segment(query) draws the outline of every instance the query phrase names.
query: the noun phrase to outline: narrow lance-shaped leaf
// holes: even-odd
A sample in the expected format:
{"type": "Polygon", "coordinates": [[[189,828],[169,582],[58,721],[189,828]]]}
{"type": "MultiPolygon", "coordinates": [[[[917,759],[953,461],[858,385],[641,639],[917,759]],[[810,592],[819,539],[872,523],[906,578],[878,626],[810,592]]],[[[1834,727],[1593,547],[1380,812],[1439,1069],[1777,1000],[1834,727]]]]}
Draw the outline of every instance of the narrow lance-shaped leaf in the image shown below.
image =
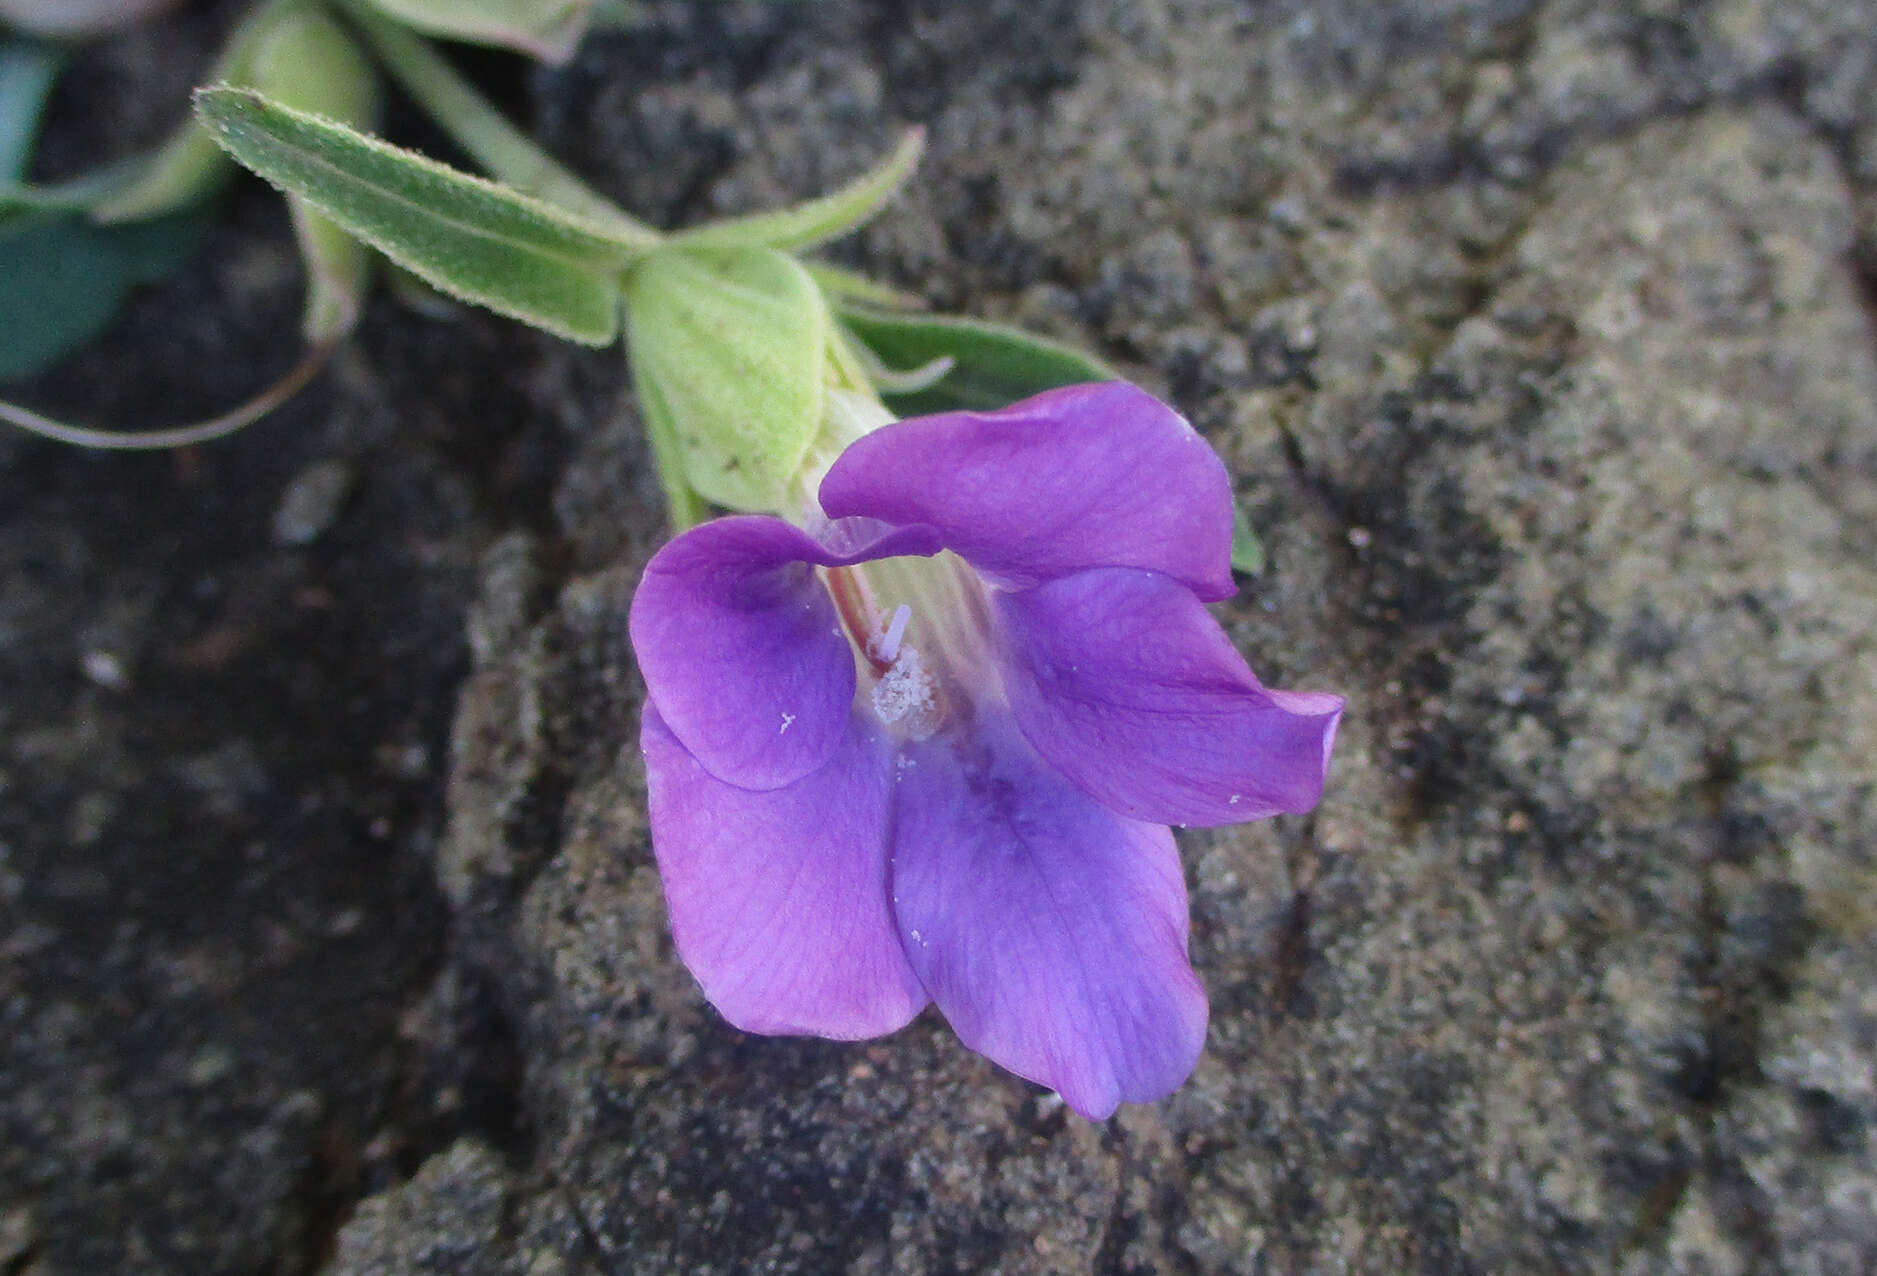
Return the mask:
{"type": "Polygon", "coordinates": [[[1117,374],[1094,358],[1069,347],[1003,325],[950,317],[892,314],[862,307],[842,306],[838,318],[887,368],[902,372],[926,368],[943,359],[951,360],[951,368],[935,381],[900,394],[893,379],[883,379],[877,388],[897,412],[911,414],[956,410],[989,410],[1058,386],[1115,379],[1117,374]]]}
{"type": "Polygon", "coordinates": [[[710,501],[738,510],[771,511],[782,509],[789,483],[821,423],[829,320],[819,294],[799,263],[778,252],[756,249],[708,255],[663,248],[646,257],[628,275],[626,285],[628,343],[634,378],[647,388],[642,397],[656,404],[655,416],[667,422],[689,486],[710,501]]]}
{"type": "Polygon", "coordinates": [[[831,194],[776,211],[718,220],[672,234],[670,242],[692,248],[764,247],[788,251],[802,250],[850,232],[874,216],[912,172],[924,148],[923,129],[910,130],[892,154],[878,168],[831,194]]]}
{"type": "Polygon", "coordinates": [[[578,342],[604,346],[618,334],[619,271],[636,253],[559,209],[333,123],[286,108],[248,91],[218,86],[197,93],[197,111],[219,141],[235,158],[287,193],[300,196],[334,222],[443,291],[578,342]]]}
{"type": "Polygon", "coordinates": [[[414,28],[443,38],[512,48],[549,62],[563,62],[571,55],[585,29],[594,0],[369,0],[369,4],[414,28]]]}

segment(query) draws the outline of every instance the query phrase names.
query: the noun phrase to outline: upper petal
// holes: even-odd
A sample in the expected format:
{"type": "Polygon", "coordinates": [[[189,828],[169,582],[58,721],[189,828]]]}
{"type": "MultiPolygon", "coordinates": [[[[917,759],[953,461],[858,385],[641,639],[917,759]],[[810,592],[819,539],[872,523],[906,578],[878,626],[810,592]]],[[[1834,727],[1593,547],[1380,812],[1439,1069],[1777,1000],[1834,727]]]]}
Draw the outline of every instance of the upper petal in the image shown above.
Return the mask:
{"type": "Polygon", "coordinates": [[[827,765],[789,786],[757,793],[719,782],[690,755],[648,704],[642,727],[653,841],[678,954],[723,1017],[744,1031],[857,1039],[894,1031],[912,1019],[928,1000],[905,957],[888,905],[887,848],[891,763],[883,737],[852,715],[827,765]]]}
{"type": "Polygon", "coordinates": [[[1262,687],[1205,607],[1182,585],[1156,573],[1101,569],[1069,577],[1021,593],[997,595],[1005,690],[1018,722],[1037,751],[1084,792],[1118,813],[1160,823],[1215,825],[1310,809],[1320,795],[1343,700],[1328,694],[1272,692],[1262,687]]]}
{"type": "Polygon", "coordinates": [[[1122,1101],[1149,1101],[1167,1095],[1190,1074],[1203,1044],[1207,1013],[1204,993],[1187,960],[1187,900],[1176,850],[1167,828],[1126,820],[1092,802],[1044,767],[1006,718],[991,718],[963,742],[939,738],[906,747],[901,761],[891,872],[895,916],[915,972],[966,1045],[1021,1075],[1057,1089],[1071,1108],[1092,1119],[1104,1119],[1122,1101]]]}
{"type": "Polygon", "coordinates": [[[1174,410],[1127,382],[1105,382],[1048,391],[997,412],[941,414],[890,424],[847,447],[819,488],[819,501],[830,517],[866,515],[898,524],[923,523],[938,529],[946,545],[1002,586],[1021,589],[1080,569],[1101,566],[1139,567],[1165,572],[1212,601],[1234,593],[1229,565],[1232,522],[1231,490],[1223,465],[1202,438],[1174,410]]]}
{"type": "Polygon", "coordinates": [[[931,554],[938,546],[930,529],[903,528],[887,532],[848,554],[833,552],[805,533],[772,517],[738,516],[708,522],[671,540],[649,563],[631,604],[629,630],[648,692],[671,731],[712,775],[745,788],[768,789],[791,783],[824,764],[845,732],[855,685],[853,656],[826,590],[812,566],[838,566],[896,554],[931,554]]]}

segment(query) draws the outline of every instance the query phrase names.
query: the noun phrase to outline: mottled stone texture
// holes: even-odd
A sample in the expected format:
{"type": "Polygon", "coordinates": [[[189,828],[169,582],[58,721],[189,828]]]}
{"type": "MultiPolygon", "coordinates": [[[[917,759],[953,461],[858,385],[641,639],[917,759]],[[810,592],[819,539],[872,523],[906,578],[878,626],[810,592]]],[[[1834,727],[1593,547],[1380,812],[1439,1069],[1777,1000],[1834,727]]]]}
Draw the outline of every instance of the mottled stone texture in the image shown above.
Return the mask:
{"type": "MultiPolygon", "coordinates": [[[[859,171],[906,122],[928,125],[931,157],[894,210],[835,254],[949,307],[1013,319],[1090,346],[1182,407],[1226,457],[1271,561],[1220,614],[1262,674],[1351,697],[1327,797],[1314,817],[1187,835],[1196,963],[1215,1005],[1207,1054],[1186,1089],[1097,1128],[967,1052],[934,1017],[864,1046],[742,1037],[715,1017],[672,955],[646,837],[624,603],[662,523],[615,357],[574,352],[482,316],[443,326],[381,305],[335,376],[250,437],[179,459],[106,461],[0,440],[0,1272],[1306,1272],[1862,1273],[1877,1267],[1877,340],[1877,5],[1869,3],[1225,3],[661,4],[643,31],[600,37],[514,99],[564,156],[631,207],[673,223],[804,196],[859,171]],[[328,527],[275,543],[280,502],[320,464],[350,477],[328,527]]],[[[84,389],[86,373],[135,371],[187,406],[238,385],[291,304],[276,218],[252,195],[220,242],[228,263],[166,304],[199,307],[182,333],[149,303],[103,356],[37,388],[99,410],[141,402],[148,389],[84,389]],[[222,359],[191,373],[179,341],[222,359]]]]}

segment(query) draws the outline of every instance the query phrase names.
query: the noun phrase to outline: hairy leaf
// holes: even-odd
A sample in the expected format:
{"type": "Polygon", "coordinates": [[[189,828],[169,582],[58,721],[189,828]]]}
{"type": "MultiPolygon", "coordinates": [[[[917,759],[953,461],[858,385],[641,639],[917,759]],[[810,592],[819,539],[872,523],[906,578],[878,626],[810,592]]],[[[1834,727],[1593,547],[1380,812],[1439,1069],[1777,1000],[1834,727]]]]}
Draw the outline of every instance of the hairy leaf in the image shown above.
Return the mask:
{"type": "Polygon", "coordinates": [[[618,334],[619,272],[638,253],[560,209],[338,125],[282,106],[253,92],[220,86],[197,93],[197,110],[216,138],[235,158],[287,193],[301,197],[330,220],[443,291],[578,342],[604,346],[618,334]]]}

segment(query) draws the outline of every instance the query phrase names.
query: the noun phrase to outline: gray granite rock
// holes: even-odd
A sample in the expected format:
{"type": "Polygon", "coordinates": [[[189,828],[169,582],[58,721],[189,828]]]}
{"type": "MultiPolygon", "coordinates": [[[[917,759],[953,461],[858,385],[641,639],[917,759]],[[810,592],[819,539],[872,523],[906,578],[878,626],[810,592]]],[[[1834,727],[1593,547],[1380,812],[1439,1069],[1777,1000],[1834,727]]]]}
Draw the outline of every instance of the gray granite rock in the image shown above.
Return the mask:
{"type": "MultiPolygon", "coordinates": [[[[1229,458],[1273,562],[1222,615],[1257,666],[1283,685],[1339,687],[1352,698],[1329,793],[1315,817],[1182,837],[1193,884],[1196,961],[1215,1005],[1207,1056],[1181,1093],[1096,1129],[961,1049],[934,1018],[866,1047],[746,1038],[718,1022],[671,955],[646,840],[622,608],[655,535],[630,484],[609,497],[590,469],[618,455],[605,443],[571,462],[563,538],[598,545],[587,524],[632,530],[574,569],[536,628],[486,656],[459,718],[457,768],[507,767],[501,791],[459,795],[445,849],[453,895],[479,900],[470,952],[512,991],[541,1173],[578,1203],[601,1266],[640,1271],[1859,1271],[1877,1261],[1872,1147],[1871,754],[1877,369],[1857,261],[1870,249],[1856,142],[1871,12],[1723,4],[1670,13],[1584,5],[1234,6],[1196,3],[1055,14],[1045,85],[1013,84],[1000,60],[921,63],[931,82],[896,83],[907,48],[1023,47],[1038,20],[987,6],[872,21],[830,6],[776,34],[756,75],[710,109],[736,142],[706,209],[809,191],[861,158],[906,103],[924,107],[933,156],[903,204],[859,238],[858,259],[947,303],[1041,320],[1170,391],[1229,458]],[[522,795],[561,812],[493,853],[477,848],[522,795]]],[[[601,41],[549,96],[601,79],[618,53],[601,41]]]]}

